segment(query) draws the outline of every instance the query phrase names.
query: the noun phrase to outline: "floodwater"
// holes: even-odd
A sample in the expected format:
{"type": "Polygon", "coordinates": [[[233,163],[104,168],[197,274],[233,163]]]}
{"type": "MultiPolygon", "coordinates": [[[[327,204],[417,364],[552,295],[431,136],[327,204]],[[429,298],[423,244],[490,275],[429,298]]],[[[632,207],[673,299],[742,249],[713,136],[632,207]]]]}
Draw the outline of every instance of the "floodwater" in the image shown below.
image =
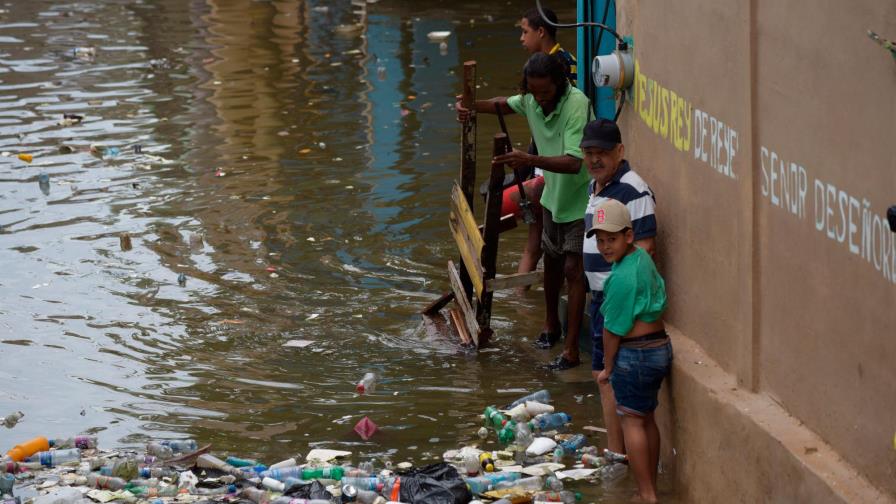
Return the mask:
{"type": "MultiPolygon", "coordinates": [[[[530,2],[385,1],[369,5],[364,24],[346,1],[83,1],[28,0],[0,5],[0,336],[0,416],[21,409],[27,416],[14,430],[0,429],[0,449],[30,437],[98,433],[102,447],[137,447],[151,439],[192,437],[220,452],[277,460],[318,447],[353,450],[355,458],[429,463],[462,443],[477,442],[478,415],[487,404],[503,404],[529,390],[549,388],[559,409],[571,412],[577,427],[603,424],[587,367],[561,376],[536,368],[550,356],[527,345],[540,328],[541,292],[496,295],[494,348],[475,355],[460,352],[453,341],[429,337],[421,329],[419,310],[448,287],[444,264],[458,254],[446,226],[449,192],[459,168],[459,129],[451,105],[460,89],[463,60],[478,60],[480,97],[513,93],[524,58],[514,23],[530,2]],[[353,384],[368,370],[383,376],[375,394],[358,397],[353,384]],[[367,414],[382,430],[367,443],[352,432],[353,425],[367,414]],[[444,48],[426,38],[433,30],[452,30],[444,48]],[[80,124],[61,124],[64,113],[84,116],[80,124]],[[119,235],[129,232],[134,248],[122,251],[119,235]],[[285,341],[311,340],[305,348],[283,347],[285,341]]],[[[607,489],[591,484],[574,485],[589,501],[626,502],[635,484],[629,478],[607,489]]],[[[521,227],[502,236],[499,272],[512,273],[526,233],[521,227]]],[[[479,180],[484,179],[496,121],[482,117],[479,130],[479,180]]],[[[524,122],[511,117],[511,135],[518,143],[527,137],[524,122]]],[[[576,6],[571,2],[558,13],[571,20],[576,6]]],[[[572,32],[560,35],[565,47],[576,47],[572,32]]]]}

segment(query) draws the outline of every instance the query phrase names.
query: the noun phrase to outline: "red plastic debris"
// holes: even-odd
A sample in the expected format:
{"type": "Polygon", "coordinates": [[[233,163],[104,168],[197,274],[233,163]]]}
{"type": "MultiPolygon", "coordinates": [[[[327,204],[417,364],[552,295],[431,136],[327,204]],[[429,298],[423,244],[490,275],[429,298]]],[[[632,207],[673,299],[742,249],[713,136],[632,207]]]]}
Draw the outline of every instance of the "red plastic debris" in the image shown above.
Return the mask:
{"type": "Polygon", "coordinates": [[[355,425],[354,430],[363,440],[367,440],[374,435],[378,428],[376,424],[366,416],[355,425]]]}

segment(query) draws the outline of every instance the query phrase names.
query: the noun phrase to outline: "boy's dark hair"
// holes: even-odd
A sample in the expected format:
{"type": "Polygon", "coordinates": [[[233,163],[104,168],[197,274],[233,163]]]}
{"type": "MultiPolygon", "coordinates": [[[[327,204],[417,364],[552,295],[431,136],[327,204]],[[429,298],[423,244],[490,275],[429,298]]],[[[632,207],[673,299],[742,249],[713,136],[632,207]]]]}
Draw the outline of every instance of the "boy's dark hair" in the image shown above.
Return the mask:
{"type": "MultiPolygon", "coordinates": [[[[536,7],[527,11],[523,16],[527,21],[530,27],[534,30],[541,28],[544,28],[546,32],[552,39],[556,39],[557,28],[545,22],[544,17],[543,19],[536,7]]],[[[551,10],[547,8],[543,8],[542,10],[549,21],[554,24],[558,23],[558,19],[555,13],[551,10]]]]}
{"type": "Polygon", "coordinates": [[[556,86],[557,94],[555,100],[559,101],[562,96],[566,94],[566,89],[569,84],[567,78],[567,70],[565,64],[557,57],[540,52],[531,55],[524,67],[522,81],[520,86],[522,94],[529,93],[527,77],[548,77],[556,86]]]}

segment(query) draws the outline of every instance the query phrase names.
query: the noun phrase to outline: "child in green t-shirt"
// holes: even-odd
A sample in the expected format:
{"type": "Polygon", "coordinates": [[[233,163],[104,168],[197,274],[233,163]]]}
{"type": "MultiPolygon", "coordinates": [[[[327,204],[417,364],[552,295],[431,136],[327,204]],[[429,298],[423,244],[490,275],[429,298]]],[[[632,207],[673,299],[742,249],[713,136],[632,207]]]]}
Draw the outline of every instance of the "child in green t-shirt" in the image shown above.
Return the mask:
{"type": "Polygon", "coordinates": [[[638,486],[639,498],[647,502],[655,502],[657,470],[661,438],[653,415],[658,403],[657,397],[662,381],[669,372],[672,358],[672,347],[661,317],[666,307],[665,285],[648,253],[635,246],[630,214],[625,205],[614,199],[608,199],[595,209],[592,228],[587,231],[586,238],[596,237],[598,249],[606,261],[612,263],[611,273],[604,286],[604,300],[600,310],[605,319],[603,336],[605,368],[599,375],[598,382],[612,384],[617,403],[617,414],[621,416],[626,452],[638,486]]]}

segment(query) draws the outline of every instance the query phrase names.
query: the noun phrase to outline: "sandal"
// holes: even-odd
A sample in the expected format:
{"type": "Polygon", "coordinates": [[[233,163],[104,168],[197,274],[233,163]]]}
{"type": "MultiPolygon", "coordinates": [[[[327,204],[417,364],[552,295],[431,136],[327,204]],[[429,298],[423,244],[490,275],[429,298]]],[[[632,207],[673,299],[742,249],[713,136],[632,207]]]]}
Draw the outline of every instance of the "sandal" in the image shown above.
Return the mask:
{"type": "Polygon", "coordinates": [[[549,349],[555,345],[561,338],[561,333],[550,333],[544,330],[539,336],[532,344],[534,347],[541,349],[549,349]]]}
{"type": "Polygon", "coordinates": [[[579,361],[574,362],[568,359],[562,354],[550,363],[545,366],[546,369],[551,370],[559,371],[566,370],[579,366],[581,362],[579,361]]]}

